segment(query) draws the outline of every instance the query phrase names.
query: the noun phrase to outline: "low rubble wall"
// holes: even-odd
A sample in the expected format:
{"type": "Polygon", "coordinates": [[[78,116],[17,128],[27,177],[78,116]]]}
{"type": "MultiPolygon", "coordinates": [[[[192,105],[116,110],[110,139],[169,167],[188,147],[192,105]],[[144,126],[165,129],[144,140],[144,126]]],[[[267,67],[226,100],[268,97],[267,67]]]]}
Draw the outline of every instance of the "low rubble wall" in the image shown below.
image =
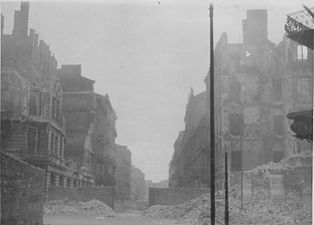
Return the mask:
{"type": "Polygon", "coordinates": [[[66,198],[72,200],[85,202],[89,201],[93,199],[96,199],[101,201],[112,208],[114,208],[114,187],[110,186],[111,187],[88,187],[70,188],[51,186],[48,191],[48,198],[47,196],[48,201],[56,200],[60,200],[66,198]]]}
{"type": "Polygon", "coordinates": [[[203,194],[211,192],[210,191],[210,189],[206,188],[149,188],[149,206],[156,205],[173,205],[180,204],[184,202],[198,197],[203,194]]]}
{"type": "Polygon", "coordinates": [[[45,199],[45,174],[44,170],[32,166],[16,158],[1,152],[0,151],[1,161],[1,225],[22,225],[26,224],[43,225],[43,206],[45,199]]]}

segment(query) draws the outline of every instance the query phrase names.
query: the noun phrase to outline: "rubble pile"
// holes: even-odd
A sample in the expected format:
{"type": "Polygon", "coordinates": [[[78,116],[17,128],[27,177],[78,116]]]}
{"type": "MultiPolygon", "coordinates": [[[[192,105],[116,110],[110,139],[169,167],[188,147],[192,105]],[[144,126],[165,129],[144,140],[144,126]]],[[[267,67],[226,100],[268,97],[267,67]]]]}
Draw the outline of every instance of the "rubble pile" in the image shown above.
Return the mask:
{"type": "Polygon", "coordinates": [[[45,204],[44,207],[44,214],[49,215],[63,214],[74,215],[78,214],[83,215],[87,215],[94,216],[98,215],[105,216],[113,216],[113,210],[108,206],[104,203],[98,200],[94,199],[87,202],[74,201],[66,199],[61,199],[63,200],[57,200],[51,201],[45,204]]]}
{"type": "MultiPolygon", "coordinates": [[[[197,224],[199,220],[203,218],[207,218],[210,211],[210,194],[205,194],[197,198],[186,202],[182,204],[171,206],[165,206],[157,205],[153,206],[146,210],[145,210],[143,215],[147,217],[159,218],[178,219],[181,223],[190,224],[197,224]]],[[[223,199],[216,199],[216,207],[223,207],[223,199]]],[[[221,216],[218,216],[219,220],[221,220],[221,216]]]]}
{"type": "MultiPolygon", "coordinates": [[[[279,225],[300,225],[311,224],[311,209],[307,209],[301,202],[291,198],[289,198],[285,201],[274,202],[268,195],[267,191],[258,191],[254,196],[252,200],[244,203],[243,211],[240,208],[240,201],[230,196],[229,205],[230,224],[241,225],[247,225],[251,224],[262,225],[274,224],[279,225]]],[[[188,224],[199,225],[210,224],[210,196],[206,194],[180,205],[170,206],[163,206],[157,205],[151,207],[144,212],[144,216],[159,218],[177,219],[180,224],[188,224]]],[[[224,200],[220,199],[216,201],[216,224],[224,224],[224,200]]]]}

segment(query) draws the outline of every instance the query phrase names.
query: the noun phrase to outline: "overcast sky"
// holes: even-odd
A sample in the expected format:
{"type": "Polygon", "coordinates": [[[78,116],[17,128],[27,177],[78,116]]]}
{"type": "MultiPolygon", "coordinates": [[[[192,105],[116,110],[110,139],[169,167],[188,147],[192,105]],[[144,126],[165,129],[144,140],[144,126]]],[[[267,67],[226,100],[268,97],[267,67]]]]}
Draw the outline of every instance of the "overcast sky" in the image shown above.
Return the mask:
{"type": "MultiPolygon", "coordinates": [[[[114,0],[109,1],[48,1],[30,1],[29,27],[35,29],[39,34],[40,38],[49,44],[58,61],[59,68],[62,64],[82,64],[83,75],[96,81],[95,86],[96,93],[104,94],[108,93],[118,117],[116,126],[118,134],[116,143],[128,146],[132,153],[133,164],[145,173],[146,179],[150,179],[156,182],[168,178],[168,166],[174,150],[173,145],[180,130],[184,129],[184,121],[185,109],[190,88],[193,87],[196,94],[205,90],[204,78],[209,68],[209,22],[208,11],[209,1],[205,0],[192,1],[176,0],[136,0],[130,1],[114,0]]],[[[302,4],[313,7],[312,0],[218,0],[214,2],[214,22],[215,44],[222,32],[228,32],[229,42],[236,43],[242,41],[242,20],[246,18],[246,9],[268,9],[269,32],[269,39],[277,44],[282,38],[284,34],[284,25],[287,14],[302,9],[302,4]]],[[[1,11],[5,18],[5,33],[12,33],[14,10],[19,10],[19,2],[1,2],[2,7],[1,11]]]]}

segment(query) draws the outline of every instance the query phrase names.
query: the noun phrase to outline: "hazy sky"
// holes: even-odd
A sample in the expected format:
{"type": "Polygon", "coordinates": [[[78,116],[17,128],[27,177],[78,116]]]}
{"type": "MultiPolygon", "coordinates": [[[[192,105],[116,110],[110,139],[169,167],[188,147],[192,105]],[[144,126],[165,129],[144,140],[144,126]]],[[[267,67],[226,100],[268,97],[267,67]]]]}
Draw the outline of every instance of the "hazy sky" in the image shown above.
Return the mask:
{"type": "MultiPolygon", "coordinates": [[[[35,29],[42,40],[49,44],[58,61],[58,66],[65,64],[82,64],[83,76],[96,80],[95,87],[96,92],[103,94],[108,93],[118,117],[116,126],[118,134],[116,142],[122,145],[127,145],[131,151],[133,164],[142,170],[145,174],[147,179],[157,181],[168,178],[168,167],[173,151],[173,145],[180,130],[184,129],[184,118],[187,99],[190,88],[193,87],[196,94],[205,90],[204,78],[209,68],[209,22],[208,11],[209,1],[201,0],[196,1],[172,0],[136,0],[130,1],[114,0],[109,1],[30,1],[29,27],[35,29]]],[[[228,32],[229,42],[237,42],[242,41],[242,20],[246,18],[246,9],[268,9],[268,27],[269,39],[277,44],[283,37],[286,14],[302,9],[302,4],[313,7],[312,0],[218,0],[214,2],[214,20],[215,44],[222,32],[228,32]]],[[[12,33],[14,10],[19,10],[19,2],[2,2],[1,11],[5,17],[5,33],[12,33]]]]}

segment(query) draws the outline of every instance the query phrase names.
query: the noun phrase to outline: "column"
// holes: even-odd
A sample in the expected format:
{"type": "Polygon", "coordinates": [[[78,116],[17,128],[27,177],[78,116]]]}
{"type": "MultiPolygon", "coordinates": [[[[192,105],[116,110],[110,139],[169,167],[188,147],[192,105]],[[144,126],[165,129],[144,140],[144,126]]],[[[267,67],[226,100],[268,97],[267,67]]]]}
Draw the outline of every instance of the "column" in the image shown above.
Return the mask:
{"type": "Polygon", "coordinates": [[[59,175],[56,174],[55,177],[55,186],[57,186],[58,188],[59,184],[59,179],[60,179],[59,175]]]}
{"type": "Polygon", "coordinates": [[[73,178],[70,178],[70,187],[73,188],[74,188],[74,182],[73,178]]]}
{"type": "Polygon", "coordinates": [[[50,184],[50,179],[51,173],[48,171],[46,171],[46,191],[48,192],[50,184]]]}
{"type": "Polygon", "coordinates": [[[67,187],[67,177],[65,176],[63,176],[63,187],[67,187]]]}

